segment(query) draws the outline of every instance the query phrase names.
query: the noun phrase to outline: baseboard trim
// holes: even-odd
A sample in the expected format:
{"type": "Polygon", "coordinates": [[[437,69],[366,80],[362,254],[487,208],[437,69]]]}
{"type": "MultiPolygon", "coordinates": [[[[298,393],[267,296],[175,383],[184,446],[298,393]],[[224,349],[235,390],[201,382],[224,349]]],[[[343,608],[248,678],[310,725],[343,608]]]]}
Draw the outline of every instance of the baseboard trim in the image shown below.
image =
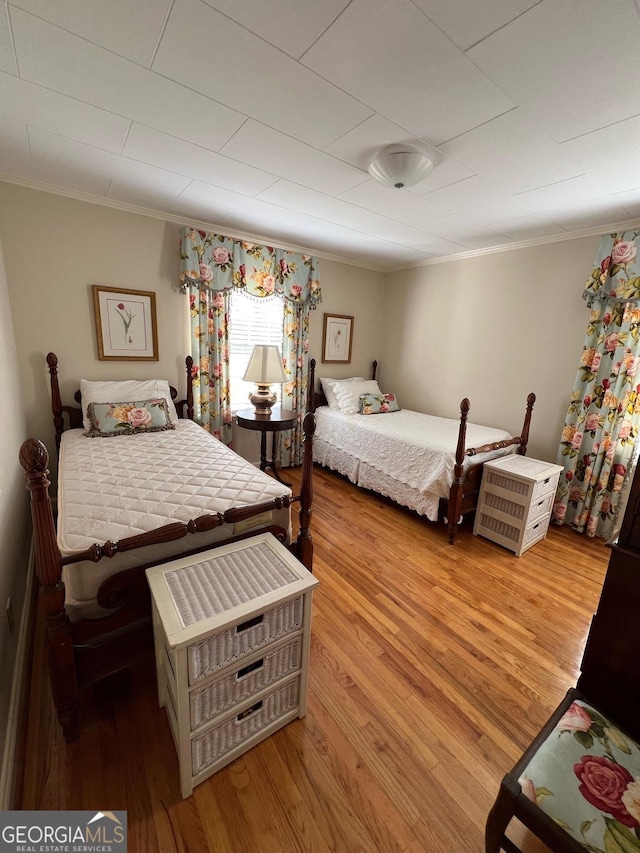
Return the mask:
{"type": "Polygon", "coordinates": [[[35,568],[35,559],[34,544],[32,540],[28,561],[24,600],[21,615],[14,671],[9,702],[5,747],[0,777],[0,810],[18,809],[25,754],[26,714],[31,668],[31,661],[37,604],[37,597],[34,592],[35,568]]]}

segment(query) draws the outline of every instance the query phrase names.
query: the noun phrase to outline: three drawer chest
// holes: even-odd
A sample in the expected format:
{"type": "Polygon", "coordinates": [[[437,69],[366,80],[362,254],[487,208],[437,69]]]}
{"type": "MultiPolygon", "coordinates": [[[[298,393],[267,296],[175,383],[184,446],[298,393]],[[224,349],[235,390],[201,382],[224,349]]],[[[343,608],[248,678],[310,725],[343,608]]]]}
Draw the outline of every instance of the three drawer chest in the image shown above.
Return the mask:
{"type": "Polygon", "coordinates": [[[484,463],[481,488],[473,532],[512,550],[518,557],[535,543],[546,537],[558,481],[562,466],[518,455],[510,455],[484,463]]]}
{"type": "Polygon", "coordinates": [[[165,707],[179,759],[182,797],[191,795],[193,787],[294,719],[305,715],[313,590],[318,582],[294,556],[270,534],[263,534],[147,569],[147,577],[151,592],[159,704],[165,707]]]}

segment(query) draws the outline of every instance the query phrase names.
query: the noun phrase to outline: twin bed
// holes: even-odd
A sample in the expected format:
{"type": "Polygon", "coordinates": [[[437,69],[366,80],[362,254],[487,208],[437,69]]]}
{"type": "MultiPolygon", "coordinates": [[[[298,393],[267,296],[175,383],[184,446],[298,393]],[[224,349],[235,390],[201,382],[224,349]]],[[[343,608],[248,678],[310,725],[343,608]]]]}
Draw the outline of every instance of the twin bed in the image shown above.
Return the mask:
{"type": "Polygon", "coordinates": [[[374,360],[370,381],[358,377],[340,381],[321,379],[322,392],[315,392],[313,406],[317,422],[314,440],[314,461],[346,476],[355,484],[390,498],[433,521],[443,519],[447,521],[449,543],[454,544],[459,525],[464,515],[476,509],[480,489],[483,463],[498,456],[515,452],[525,455],[535,394],[528,395],[523,426],[519,436],[514,437],[504,430],[468,423],[469,399],[461,400],[459,420],[442,418],[399,408],[393,396],[382,394],[376,381],[377,364],[374,360]]]}

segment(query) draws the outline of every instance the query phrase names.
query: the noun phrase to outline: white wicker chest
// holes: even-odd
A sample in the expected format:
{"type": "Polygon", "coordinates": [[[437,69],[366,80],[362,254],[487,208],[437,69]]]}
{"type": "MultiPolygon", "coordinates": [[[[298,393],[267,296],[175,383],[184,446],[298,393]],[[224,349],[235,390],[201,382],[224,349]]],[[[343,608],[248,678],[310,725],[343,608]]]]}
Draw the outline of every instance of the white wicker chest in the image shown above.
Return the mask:
{"type": "Polygon", "coordinates": [[[518,455],[511,455],[484,463],[481,488],[473,532],[493,541],[515,552],[518,557],[535,543],[546,537],[556,489],[562,466],[518,455]]]}
{"type": "Polygon", "coordinates": [[[182,797],[187,797],[197,785],[281,727],[305,714],[313,589],[318,582],[295,557],[270,534],[263,534],[147,569],[147,577],[151,592],[159,703],[165,707],[179,759],[182,797]]]}

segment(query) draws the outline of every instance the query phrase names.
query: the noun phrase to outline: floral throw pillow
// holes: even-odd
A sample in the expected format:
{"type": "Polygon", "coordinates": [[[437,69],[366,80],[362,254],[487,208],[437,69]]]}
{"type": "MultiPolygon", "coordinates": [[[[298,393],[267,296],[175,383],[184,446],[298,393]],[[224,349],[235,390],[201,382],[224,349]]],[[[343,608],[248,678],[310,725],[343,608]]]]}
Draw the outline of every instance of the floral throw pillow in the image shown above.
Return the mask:
{"type": "Polygon", "coordinates": [[[519,780],[523,793],[591,853],[640,853],[640,746],[592,706],[581,700],[573,702],[523,772],[519,780]]]}
{"type": "Polygon", "coordinates": [[[166,399],[157,399],[119,403],[90,403],[87,409],[91,428],[84,434],[89,437],[105,437],[162,431],[175,428],[169,417],[166,399]]]}
{"type": "Polygon", "coordinates": [[[396,398],[393,394],[361,394],[359,400],[359,410],[360,414],[367,415],[399,411],[400,408],[396,398]]]}

